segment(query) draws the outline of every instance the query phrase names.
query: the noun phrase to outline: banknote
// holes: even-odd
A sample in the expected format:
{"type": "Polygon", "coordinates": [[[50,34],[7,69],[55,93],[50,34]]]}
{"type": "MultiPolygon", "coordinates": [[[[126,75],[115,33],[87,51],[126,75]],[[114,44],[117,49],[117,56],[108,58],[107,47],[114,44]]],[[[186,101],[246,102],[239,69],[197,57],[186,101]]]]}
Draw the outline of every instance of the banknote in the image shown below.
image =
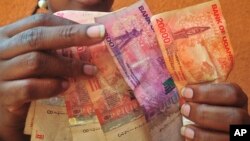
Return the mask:
{"type": "MultiPolygon", "coordinates": [[[[88,47],[74,47],[67,49],[59,50],[58,53],[66,57],[70,57],[76,59],[81,60],[88,63],[95,64],[99,70],[96,76],[94,77],[79,76],[72,81],[71,82],[75,87],[69,89],[65,94],[65,98],[69,119],[71,125],[79,125],[87,127],[94,126],[90,123],[100,123],[101,127],[94,127],[90,129],[88,133],[94,133],[94,131],[103,131],[105,136],[101,138],[110,141],[136,140],[146,141],[148,140],[147,127],[146,121],[143,112],[136,99],[133,92],[126,83],[115,64],[104,42],[101,43],[88,47]],[[98,119],[98,121],[93,121],[95,115],[98,119]]],[[[71,11],[64,11],[63,17],[73,20],[79,23],[86,23],[86,22],[79,11],[78,15],[75,11],[71,16],[71,11]]],[[[81,138],[75,133],[77,132],[72,130],[73,138],[81,138]]],[[[92,14],[92,20],[99,15],[92,14]]],[[[91,16],[87,17],[90,23],[91,16]]],[[[75,130],[79,130],[80,127],[75,127],[75,130]]],[[[96,137],[98,135],[92,134],[96,137]]]]}
{"type": "MultiPolygon", "coordinates": [[[[106,140],[95,112],[93,103],[92,102],[87,91],[84,79],[87,79],[83,77],[78,77],[80,78],[73,78],[70,80],[71,84],[71,88],[64,94],[65,96],[65,100],[71,131],[73,139],[73,141],[78,141],[81,139],[86,139],[90,141],[106,141],[106,140]],[[92,131],[90,132],[84,132],[86,131],[92,131]]],[[[72,51],[74,49],[68,49],[72,51]]]]}
{"type": "Polygon", "coordinates": [[[148,7],[144,1],[138,1],[138,2],[127,8],[107,15],[95,18],[96,23],[104,24],[106,28],[106,35],[105,42],[115,61],[121,73],[130,87],[134,92],[136,98],[143,109],[150,128],[150,133],[152,140],[159,141],[168,139],[172,141],[178,141],[182,140],[181,136],[179,132],[181,125],[181,117],[179,113],[179,108],[178,101],[179,97],[172,78],[166,68],[162,54],[160,49],[150,20],[151,16],[151,13],[148,7]],[[174,131],[172,132],[166,132],[168,131],[174,131]]]}
{"type": "Polygon", "coordinates": [[[64,99],[63,97],[57,97],[47,100],[42,100],[36,101],[35,106],[35,111],[33,125],[32,130],[31,141],[72,141],[71,131],[70,130],[66,110],[64,99]]]}
{"type": "Polygon", "coordinates": [[[33,101],[32,101],[30,105],[28,113],[26,119],[24,131],[24,134],[29,135],[31,135],[32,134],[33,124],[35,113],[35,103],[37,102],[33,101]]]}
{"type": "Polygon", "coordinates": [[[69,10],[65,10],[63,11],[59,11],[55,13],[54,14],[54,15],[64,18],[74,21],[78,23],[86,24],[89,23],[94,23],[94,19],[93,18],[95,17],[102,16],[107,14],[107,12],[87,11],[83,11],[69,10]]]}
{"type": "Polygon", "coordinates": [[[225,81],[233,66],[234,58],[232,47],[229,38],[224,17],[223,17],[220,4],[218,0],[214,0],[212,1],[178,10],[171,11],[159,14],[152,17],[152,21],[167,67],[179,91],[185,86],[189,84],[194,84],[208,82],[214,82],[225,81]]]}
{"type": "Polygon", "coordinates": [[[117,140],[131,140],[138,139],[136,140],[146,141],[148,136],[145,128],[147,128],[145,118],[143,112],[136,99],[133,92],[126,83],[115,64],[112,57],[109,52],[104,42],[94,46],[89,47],[88,49],[91,55],[90,62],[96,65],[99,71],[95,78],[86,79],[86,85],[88,90],[90,94],[95,107],[95,111],[108,141],[117,140]],[[130,132],[125,135],[119,135],[126,130],[130,130],[130,132]],[[138,128],[135,130],[131,130],[136,127],[138,128]],[[137,138],[134,137],[135,134],[137,138]]]}

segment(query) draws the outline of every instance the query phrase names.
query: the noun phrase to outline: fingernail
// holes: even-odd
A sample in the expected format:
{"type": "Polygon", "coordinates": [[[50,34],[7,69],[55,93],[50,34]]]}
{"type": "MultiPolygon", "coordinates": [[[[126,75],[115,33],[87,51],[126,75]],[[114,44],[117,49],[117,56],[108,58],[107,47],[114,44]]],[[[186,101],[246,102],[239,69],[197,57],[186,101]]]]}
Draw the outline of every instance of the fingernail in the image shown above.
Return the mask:
{"type": "Polygon", "coordinates": [[[90,26],[87,30],[87,35],[91,38],[100,38],[104,37],[105,32],[105,28],[104,25],[93,25],[95,26],[90,26]]]}
{"type": "Polygon", "coordinates": [[[194,134],[195,134],[193,129],[186,127],[183,126],[181,129],[181,135],[189,139],[194,139],[194,134]]]}
{"type": "Polygon", "coordinates": [[[63,81],[62,83],[62,87],[65,91],[66,90],[69,88],[69,82],[67,81],[63,81]]]}
{"type": "Polygon", "coordinates": [[[186,104],[183,104],[181,108],[181,112],[184,116],[189,117],[191,107],[190,109],[190,105],[185,103],[186,104]]]}
{"type": "Polygon", "coordinates": [[[190,88],[184,87],[181,91],[181,93],[182,97],[189,98],[189,99],[193,98],[193,90],[190,88]]]}
{"type": "Polygon", "coordinates": [[[95,75],[97,72],[97,67],[92,65],[85,65],[84,64],[83,69],[84,74],[89,75],[95,75]]]}

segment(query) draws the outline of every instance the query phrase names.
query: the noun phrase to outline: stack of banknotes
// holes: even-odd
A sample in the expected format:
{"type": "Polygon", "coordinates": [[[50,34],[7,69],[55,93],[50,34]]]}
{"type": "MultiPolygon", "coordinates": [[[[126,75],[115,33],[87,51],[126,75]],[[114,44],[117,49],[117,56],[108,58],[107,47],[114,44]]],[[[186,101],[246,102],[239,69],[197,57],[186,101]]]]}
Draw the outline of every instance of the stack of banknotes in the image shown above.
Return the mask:
{"type": "Polygon", "coordinates": [[[74,78],[67,78],[71,84],[69,89],[61,95],[48,99],[36,101],[32,102],[29,111],[26,122],[24,133],[31,135],[31,141],[78,141],[82,140],[91,141],[163,141],[167,140],[172,141],[182,141],[183,139],[180,134],[180,129],[183,125],[179,104],[179,94],[182,88],[189,84],[207,83],[216,83],[225,80],[233,66],[234,58],[233,53],[221,8],[218,0],[214,0],[209,2],[173,11],[167,12],[152,16],[152,15],[145,1],[141,0],[130,6],[111,13],[82,11],[62,11],[55,13],[55,15],[75,21],[81,24],[96,23],[102,24],[106,27],[105,39],[103,42],[92,46],[73,47],[56,51],[57,54],[62,56],[76,59],[96,65],[98,69],[97,75],[93,77],[81,76],[74,78]]]}

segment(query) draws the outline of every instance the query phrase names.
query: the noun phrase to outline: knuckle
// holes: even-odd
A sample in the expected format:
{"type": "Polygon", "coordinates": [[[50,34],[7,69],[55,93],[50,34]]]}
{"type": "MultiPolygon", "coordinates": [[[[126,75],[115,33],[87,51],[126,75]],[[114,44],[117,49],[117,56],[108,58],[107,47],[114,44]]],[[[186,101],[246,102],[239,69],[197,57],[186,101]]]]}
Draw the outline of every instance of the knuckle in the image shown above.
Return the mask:
{"type": "Polygon", "coordinates": [[[43,67],[45,63],[46,59],[45,61],[45,58],[41,53],[37,52],[31,52],[33,53],[29,53],[27,56],[26,63],[27,68],[29,73],[39,72],[45,67],[43,67]]]}
{"type": "Polygon", "coordinates": [[[53,94],[58,92],[59,91],[61,87],[60,86],[60,82],[58,81],[50,81],[45,84],[44,82],[43,87],[47,87],[48,91],[47,93],[53,93],[53,94]]]}
{"type": "Polygon", "coordinates": [[[79,74],[79,70],[81,74],[82,71],[81,70],[82,67],[80,66],[84,65],[80,62],[74,59],[68,59],[67,64],[66,62],[66,66],[65,69],[66,67],[65,71],[66,75],[71,76],[76,76],[79,74]]]}
{"type": "Polygon", "coordinates": [[[34,93],[34,82],[33,84],[32,80],[26,80],[25,82],[24,80],[22,87],[21,86],[21,91],[20,96],[23,101],[28,101],[32,100],[32,93],[34,93]]]}
{"type": "Polygon", "coordinates": [[[35,14],[37,15],[32,16],[33,22],[38,25],[44,25],[47,20],[48,20],[50,16],[47,14],[35,14]]]}
{"type": "Polygon", "coordinates": [[[214,88],[214,84],[202,84],[200,85],[195,85],[195,87],[193,87],[194,91],[196,91],[196,93],[199,93],[194,95],[194,99],[197,101],[203,101],[211,98],[211,95],[213,95],[213,91],[212,91],[214,88]]]}
{"type": "Polygon", "coordinates": [[[231,84],[233,83],[229,84],[228,85],[227,84],[229,93],[234,94],[232,95],[237,95],[239,90],[238,86],[239,87],[237,84],[231,84]]]}
{"type": "MultiPolygon", "coordinates": [[[[0,101],[2,101],[2,99],[5,94],[2,89],[3,89],[3,82],[0,81],[0,101]]],[[[0,103],[0,105],[1,105],[1,104],[0,103]]]]}
{"type": "Polygon", "coordinates": [[[77,36],[78,38],[77,34],[78,36],[81,32],[79,27],[74,25],[69,25],[71,26],[66,26],[62,28],[61,27],[60,34],[59,32],[60,37],[65,38],[70,38],[73,40],[71,41],[76,41],[78,39],[77,36]]]}
{"type": "Polygon", "coordinates": [[[3,26],[4,27],[0,27],[0,34],[3,32],[5,27],[3,26]]]}
{"type": "Polygon", "coordinates": [[[25,32],[22,34],[21,34],[20,38],[21,42],[26,43],[27,45],[27,47],[32,48],[39,48],[43,46],[41,41],[43,37],[43,29],[42,27],[38,27],[36,28],[30,29],[25,32]]]}
{"type": "MultiPolygon", "coordinates": [[[[60,81],[52,80],[44,80],[46,81],[41,81],[39,84],[39,89],[42,89],[43,91],[43,95],[40,95],[39,98],[47,98],[53,96],[54,96],[60,92],[61,90],[61,86],[60,88],[61,84],[60,81]]],[[[34,95],[33,99],[37,99],[39,97],[35,96],[34,95]]]]}
{"type": "Polygon", "coordinates": [[[197,113],[195,114],[197,117],[197,123],[202,124],[200,125],[204,125],[206,121],[207,118],[206,117],[209,113],[204,109],[206,109],[206,105],[202,104],[198,106],[197,109],[197,113]]]}
{"type": "Polygon", "coordinates": [[[7,35],[6,32],[7,27],[5,26],[1,27],[0,28],[0,38],[2,36],[6,36],[7,35]]]}
{"type": "Polygon", "coordinates": [[[2,40],[4,41],[0,41],[0,59],[4,59],[5,53],[6,48],[8,47],[7,42],[7,40],[2,40]]]}
{"type": "Polygon", "coordinates": [[[244,124],[245,122],[246,116],[247,114],[245,113],[247,112],[242,109],[235,109],[233,110],[232,111],[231,116],[227,119],[229,119],[229,123],[236,124],[244,124]]]}
{"type": "Polygon", "coordinates": [[[248,97],[246,95],[243,91],[238,84],[233,83],[229,83],[231,84],[228,84],[228,88],[226,89],[230,92],[228,92],[230,95],[230,99],[232,99],[232,102],[236,104],[240,104],[241,106],[246,105],[248,101],[248,97]]]}

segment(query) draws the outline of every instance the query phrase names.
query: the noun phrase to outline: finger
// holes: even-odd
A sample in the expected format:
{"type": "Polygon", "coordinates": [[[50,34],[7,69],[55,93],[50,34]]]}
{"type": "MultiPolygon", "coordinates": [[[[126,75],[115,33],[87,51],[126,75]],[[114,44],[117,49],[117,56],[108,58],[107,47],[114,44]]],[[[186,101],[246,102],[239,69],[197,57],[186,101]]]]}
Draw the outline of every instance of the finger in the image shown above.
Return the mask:
{"type": "Polygon", "coordinates": [[[189,102],[182,105],[181,110],[182,115],[194,122],[202,127],[204,127],[210,129],[222,131],[229,131],[229,125],[234,124],[243,124],[250,123],[250,118],[246,110],[240,108],[230,107],[215,106],[203,104],[198,104],[189,102]]]}
{"type": "Polygon", "coordinates": [[[235,84],[225,83],[221,84],[207,84],[195,85],[191,85],[186,88],[182,89],[182,95],[185,99],[186,101],[200,103],[215,105],[224,106],[235,106],[242,107],[246,105],[247,105],[248,98],[239,86],[235,84]]]}
{"type": "Polygon", "coordinates": [[[83,25],[77,24],[75,25],[64,26],[52,27],[39,27],[27,30],[18,34],[7,40],[6,40],[0,44],[0,55],[1,59],[8,59],[18,55],[33,51],[49,50],[53,50],[63,48],[74,46],[76,46],[91,45],[99,42],[103,40],[105,29],[103,25],[83,25]]]}
{"type": "Polygon", "coordinates": [[[185,126],[181,128],[181,132],[182,136],[183,136],[187,139],[185,140],[192,141],[229,141],[229,134],[224,132],[220,132],[208,130],[199,128],[193,125],[187,125],[189,126],[185,126]]]}
{"type": "Polygon", "coordinates": [[[65,19],[51,14],[38,14],[31,16],[24,19],[23,19],[11,24],[4,27],[2,27],[2,33],[4,33],[9,37],[11,37],[15,35],[16,34],[29,29],[32,28],[40,26],[52,26],[67,25],[76,24],[76,23],[70,20],[65,19]]]}
{"type": "Polygon", "coordinates": [[[12,111],[17,109],[23,105],[24,104],[33,100],[41,99],[46,98],[52,97],[57,95],[68,89],[69,85],[68,81],[57,79],[26,79],[24,80],[18,80],[14,81],[2,82],[0,85],[0,90],[1,96],[0,98],[3,103],[2,104],[12,111]]]}
{"type": "Polygon", "coordinates": [[[85,64],[81,61],[69,58],[62,57],[44,53],[40,52],[33,52],[25,54],[24,54],[11,59],[7,61],[2,61],[0,71],[1,76],[0,77],[1,80],[12,80],[23,79],[33,77],[61,77],[61,78],[77,76],[82,75],[95,75],[97,71],[97,69],[94,65],[85,64]]]}

